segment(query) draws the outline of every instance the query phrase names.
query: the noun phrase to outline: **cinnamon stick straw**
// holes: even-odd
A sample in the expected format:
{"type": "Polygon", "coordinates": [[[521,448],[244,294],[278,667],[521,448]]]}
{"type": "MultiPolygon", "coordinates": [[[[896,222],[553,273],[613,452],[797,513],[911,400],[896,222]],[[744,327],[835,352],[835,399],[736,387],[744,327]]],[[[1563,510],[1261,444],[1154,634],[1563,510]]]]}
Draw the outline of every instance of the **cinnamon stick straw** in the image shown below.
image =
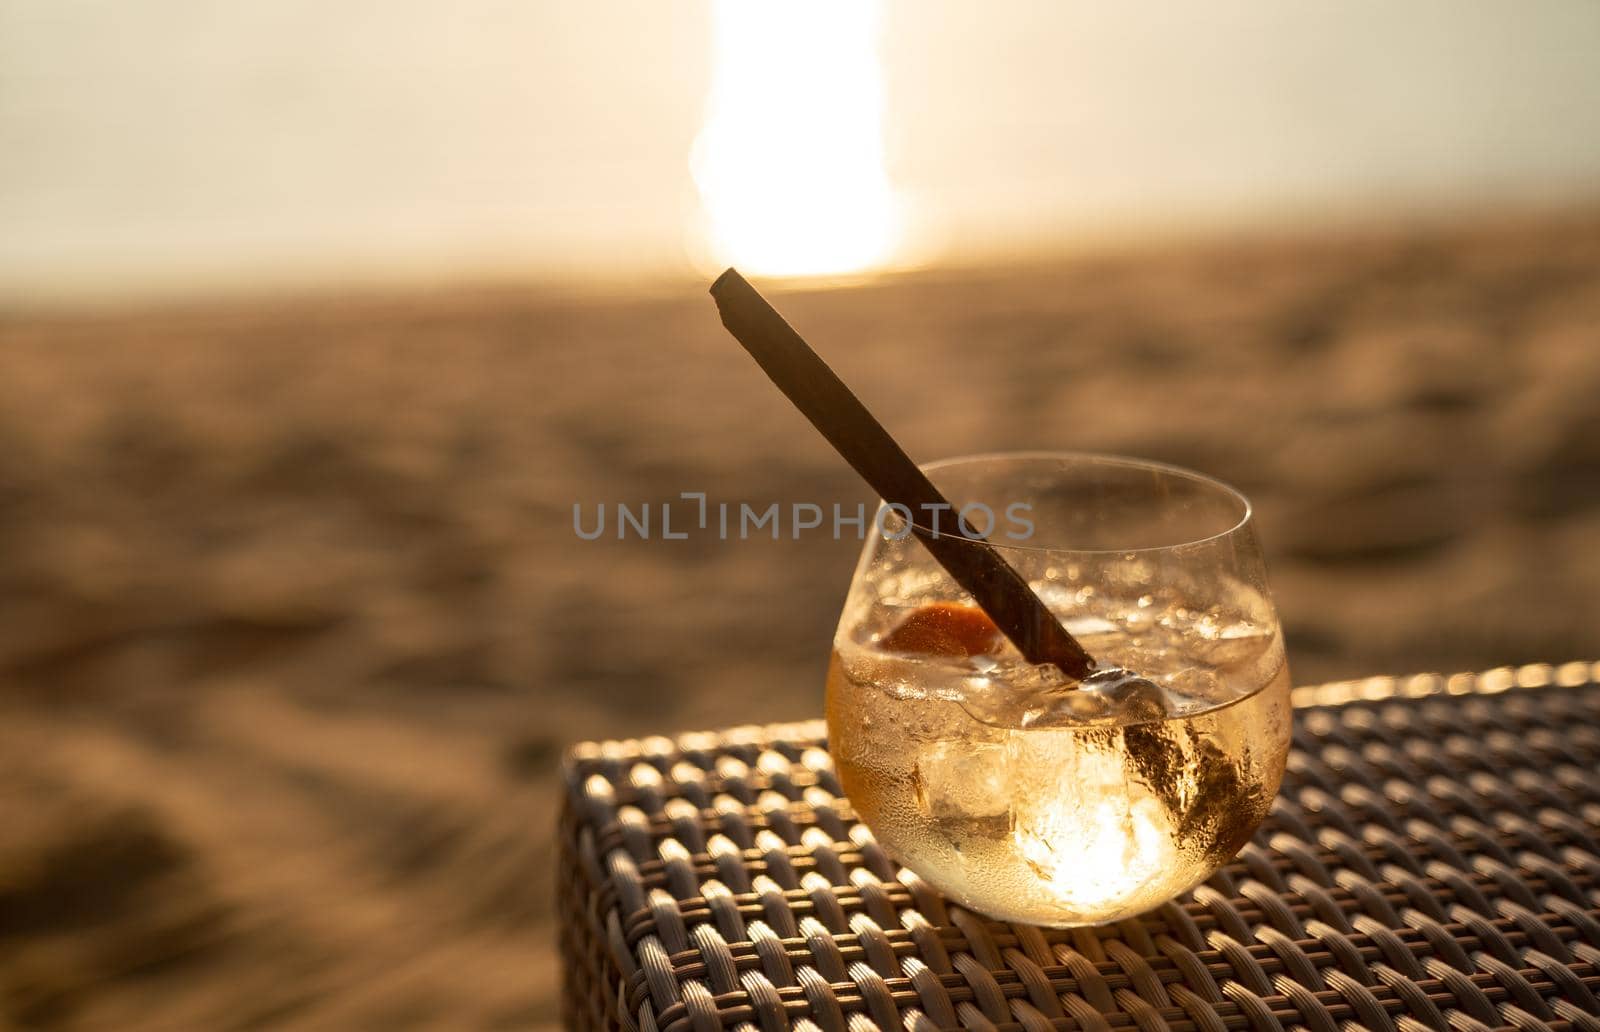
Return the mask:
{"type": "Polygon", "coordinates": [[[710,287],[723,323],[773,381],[842,456],[885,501],[905,506],[912,515],[912,530],[931,554],[973,599],[1031,664],[1053,664],[1070,677],[1081,680],[1095,670],[1095,662],[1066,630],[1023,579],[987,541],[950,534],[936,534],[918,525],[916,514],[951,510],[945,498],[850,390],[769,303],[736,270],[729,268],[710,287]]]}

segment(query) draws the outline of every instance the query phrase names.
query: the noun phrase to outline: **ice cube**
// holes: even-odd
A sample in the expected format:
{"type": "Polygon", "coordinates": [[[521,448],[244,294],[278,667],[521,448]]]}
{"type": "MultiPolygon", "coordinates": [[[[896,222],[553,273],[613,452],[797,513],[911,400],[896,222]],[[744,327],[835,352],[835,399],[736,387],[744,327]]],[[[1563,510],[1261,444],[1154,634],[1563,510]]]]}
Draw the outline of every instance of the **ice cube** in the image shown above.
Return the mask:
{"type": "Polygon", "coordinates": [[[1016,732],[1009,738],[1009,761],[1013,795],[1011,834],[1017,850],[1039,878],[1052,884],[1052,892],[1063,902],[1091,907],[1113,904],[1136,892],[1174,858],[1170,817],[1143,785],[1128,777],[1116,728],[1068,730],[1042,729],[1016,732]]]}
{"type": "Polygon", "coordinates": [[[1147,679],[1124,669],[1110,668],[1094,673],[1074,687],[1042,693],[1019,725],[1025,728],[1066,727],[1088,723],[1126,725],[1156,721],[1170,715],[1165,695],[1159,686],[1147,679]]]}
{"type": "Polygon", "coordinates": [[[1021,662],[991,662],[976,675],[963,678],[960,703],[965,711],[977,721],[994,727],[1013,729],[1022,726],[1028,713],[1040,707],[1045,697],[1073,683],[1054,665],[1036,666],[1021,662]]]}
{"type": "Polygon", "coordinates": [[[1167,697],[1178,712],[1195,712],[1229,700],[1234,696],[1228,680],[1220,675],[1216,668],[1209,667],[1186,667],[1162,676],[1162,682],[1166,689],[1167,697]]]}
{"type": "Polygon", "coordinates": [[[1017,726],[1024,728],[1070,727],[1110,722],[1116,713],[1109,699],[1100,693],[1082,691],[1078,686],[1064,690],[1059,690],[1037,696],[1017,726]]]}
{"type": "Polygon", "coordinates": [[[969,741],[935,741],[919,750],[916,765],[919,804],[930,818],[937,820],[952,820],[1003,816],[1008,812],[1011,796],[1007,775],[1006,746],[1001,742],[969,741]]]}
{"type": "Polygon", "coordinates": [[[1123,668],[1108,668],[1097,671],[1084,680],[1078,690],[1101,696],[1108,701],[1120,723],[1132,723],[1160,719],[1168,715],[1167,703],[1161,688],[1149,679],[1123,668]]]}

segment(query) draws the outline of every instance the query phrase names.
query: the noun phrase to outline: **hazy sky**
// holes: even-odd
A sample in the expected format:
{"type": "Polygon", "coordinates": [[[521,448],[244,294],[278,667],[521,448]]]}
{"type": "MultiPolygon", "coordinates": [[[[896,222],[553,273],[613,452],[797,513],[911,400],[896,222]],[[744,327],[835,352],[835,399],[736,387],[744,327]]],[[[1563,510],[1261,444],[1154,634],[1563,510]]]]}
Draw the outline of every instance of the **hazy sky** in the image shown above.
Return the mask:
{"type": "MultiPolygon", "coordinates": [[[[688,162],[713,80],[713,8],[707,1],[281,0],[219,4],[211,0],[0,0],[0,294],[28,297],[84,291],[329,282],[496,271],[558,277],[683,269],[700,208],[688,162]]],[[[1134,4],[889,0],[880,19],[885,168],[901,199],[906,254],[972,257],[1016,247],[1050,246],[1112,231],[1285,215],[1386,215],[1429,206],[1539,204],[1600,192],[1600,2],[1451,0],[1134,4]]],[[[799,61],[820,85],[830,81],[829,53],[799,61]]]]}

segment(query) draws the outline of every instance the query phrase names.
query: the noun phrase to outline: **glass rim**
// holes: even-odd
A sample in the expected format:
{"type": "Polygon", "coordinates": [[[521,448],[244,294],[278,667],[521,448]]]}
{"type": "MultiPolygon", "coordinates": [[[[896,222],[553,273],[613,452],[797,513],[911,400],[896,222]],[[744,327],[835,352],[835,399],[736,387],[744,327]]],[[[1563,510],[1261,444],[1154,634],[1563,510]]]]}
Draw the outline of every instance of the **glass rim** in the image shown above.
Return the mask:
{"type": "MultiPolygon", "coordinates": [[[[999,551],[1092,556],[1164,553],[1212,544],[1236,534],[1250,524],[1254,514],[1253,504],[1242,491],[1213,476],[1170,463],[1111,453],[1045,449],[984,452],[952,456],[920,464],[918,468],[927,475],[949,467],[987,462],[1026,460],[1074,461],[1157,473],[1186,480],[1229,497],[1239,505],[1241,513],[1237,520],[1223,530],[1197,538],[1164,544],[1119,548],[1078,548],[1005,542],[970,537],[960,532],[960,522],[954,534],[911,520],[907,521],[912,529],[974,547],[985,544],[999,551]]],[[[880,499],[878,519],[889,503],[880,499]]]]}

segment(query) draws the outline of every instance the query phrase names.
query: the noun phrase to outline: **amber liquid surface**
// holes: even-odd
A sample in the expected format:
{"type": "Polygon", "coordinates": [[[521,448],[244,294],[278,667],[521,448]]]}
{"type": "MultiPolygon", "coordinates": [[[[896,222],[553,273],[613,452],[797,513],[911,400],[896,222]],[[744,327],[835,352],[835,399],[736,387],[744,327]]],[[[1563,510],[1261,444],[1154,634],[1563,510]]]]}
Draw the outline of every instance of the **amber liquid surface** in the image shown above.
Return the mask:
{"type": "Polygon", "coordinates": [[[1199,883],[1236,853],[1265,816],[1283,777],[1290,731],[1289,677],[1275,623],[1212,613],[1199,619],[1179,602],[1146,597],[1077,608],[1067,624],[1098,659],[1144,673],[1159,691],[1129,699],[1059,683],[1022,663],[1006,643],[978,641],[965,620],[938,621],[931,637],[911,606],[899,621],[917,633],[840,629],[826,690],[830,746],[845,791],[862,819],[890,853],[950,898],[997,918],[1056,926],[1104,923],[1147,911],[1199,883]]]}

